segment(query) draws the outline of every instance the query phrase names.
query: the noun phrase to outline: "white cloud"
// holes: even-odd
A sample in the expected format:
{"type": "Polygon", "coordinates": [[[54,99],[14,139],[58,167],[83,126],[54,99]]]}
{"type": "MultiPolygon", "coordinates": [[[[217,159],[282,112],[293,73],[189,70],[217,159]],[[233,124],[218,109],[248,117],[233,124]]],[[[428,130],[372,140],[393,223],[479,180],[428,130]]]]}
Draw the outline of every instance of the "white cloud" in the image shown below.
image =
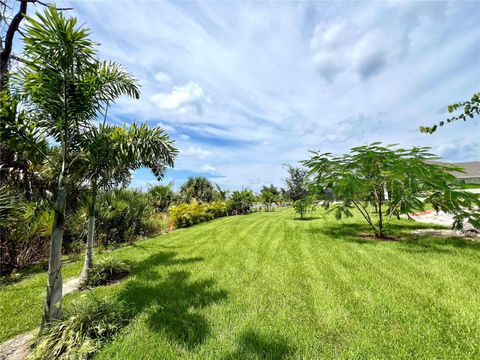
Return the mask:
{"type": "MultiPolygon", "coordinates": [[[[444,127],[432,135],[419,134],[418,126],[436,123],[446,117],[436,109],[468,98],[477,90],[480,71],[478,66],[480,34],[478,26],[478,5],[473,2],[414,2],[396,1],[374,2],[288,2],[280,4],[269,2],[182,2],[178,3],[122,1],[122,6],[113,6],[107,1],[60,1],[62,6],[75,8],[72,14],[92,29],[92,36],[101,43],[100,57],[118,61],[141,80],[142,96],[138,101],[123,97],[109,111],[117,120],[158,121],[174,127],[181,151],[174,168],[194,172],[207,163],[223,175],[218,182],[231,189],[270,183],[280,185],[285,174],[282,165],[307,158],[309,148],[341,153],[356,145],[375,140],[400,144],[404,146],[424,145],[449,156],[455,156],[454,146],[439,148],[443,144],[455,144],[457,138],[463,144],[478,144],[479,121],[461,122],[444,127]]],[[[461,158],[478,159],[479,154],[466,148],[461,158]]]]}
{"type": "Polygon", "coordinates": [[[351,21],[337,18],[326,22],[321,22],[316,27],[310,45],[313,55],[313,62],[319,74],[328,81],[333,81],[340,73],[355,74],[364,79],[368,79],[394,63],[409,51],[408,28],[389,28],[374,26],[362,27],[351,21]]]}
{"type": "Polygon", "coordinates": [[[190,81],[189,83],[179,86],[174,86],[170,92],[163,92],[155,94],[151,97],[152,101],[160,108],[165,110],[169,110],[181,113],[186,113],[189,111],[193,110],[200,115],[203,113],[203,104],[209,100],[200,86],[194,82],[190,81]]]}
{"type": "Polygon", "coordinates": [[[180,155],[184,155],[193,156],[202,159],[207,157],[213,153],[200,147],[190,146],[186,149],[181,149],[180,151],[180,155]]]}
{"type": "Polygon", "coordinates": [[[457,139],[457,141],[442,144],[435,149],[434,149],[439,156],[446,160],[451,161],[462,161],[471,159],[480,160],[480,146],[479,142],[468,143],[464,143],[463,139],[457,139]]]}
{"type": "Polygon", "coordinates": [[[205,164],[201,166],[200,170],[204,172],[212,173],[216,173],[218,170],[217,168],[212,166],[208,164],[205,164]]]}
{"type": "Polygon", "coordinates": [[[171,82],[171,77],[168,73],[164,72],[159,72],[155,74],[155,79],[158,83],[163,84],[167,84],[171,82]]]}

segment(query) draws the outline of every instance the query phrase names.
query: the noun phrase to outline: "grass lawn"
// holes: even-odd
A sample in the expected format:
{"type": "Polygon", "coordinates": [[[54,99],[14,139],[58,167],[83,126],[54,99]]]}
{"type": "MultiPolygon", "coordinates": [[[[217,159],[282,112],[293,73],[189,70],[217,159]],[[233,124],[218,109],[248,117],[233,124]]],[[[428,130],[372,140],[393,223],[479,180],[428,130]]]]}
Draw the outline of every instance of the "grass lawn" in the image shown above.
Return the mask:
{"type": "Polygon", "coordinates": [[[465,183],[467,184],[462,184],[462,187],[466,189],[476,189],[480,188],[480,184],[470,183],[465,183]]]}
{"type": "MultiPolygon", "coordinates": [[[[440,359],[480,359],[480,243],[457,239],[404,236],[405,241],[388,241],[366,240],[354,235],[368,230],[359,219],[337,222],[333,216],[317,211],[309,221],[292,220],[293,210],[286,209],[273,212],[223,218],[124,247],[106,255],[128,260],[132,264],[133,273],[120,283],[66,296],[66,303],[78,296],[115,296],[131,303],[137,314],[129,326],[96,357],[100,359],[371,359],[407,358],[440,359]]],[[[0,288],[0,341],[33,328],[40,320],[45,280],[45,274],[38,274],[20,282],[0,288]]],[[[64,278],[77,275],[81,268],[81,261],[64,266],[64,278]]],[[[410,229],[426,225],[404,221],[403,225],[410,229]]]]}

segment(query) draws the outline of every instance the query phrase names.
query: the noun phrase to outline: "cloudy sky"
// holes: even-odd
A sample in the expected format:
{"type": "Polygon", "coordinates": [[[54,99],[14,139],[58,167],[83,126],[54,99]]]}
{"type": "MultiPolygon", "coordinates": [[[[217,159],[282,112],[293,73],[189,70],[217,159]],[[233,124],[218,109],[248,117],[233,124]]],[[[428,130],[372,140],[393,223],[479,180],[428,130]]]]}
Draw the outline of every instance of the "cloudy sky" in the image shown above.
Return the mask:
{"type": "MultiPolygon", "coordinates": [[[[445,105],[468,98],[480,88],[480,4],[475,2],[423,2],[401,1],[347,2],[243,2],[210,1],[205,2],[103,1],[58,1],[58,6],[69,5],[75,8],[70,13],[91,28],[93,39],[101,43],[100,57],[118,61],[139,78],[143,93],[139,100],[123,98],[110,110],[110,122],[138,121],[161,126],[175,139],[180,153],[174,169],[169,171],[163,182],[175,181],[177,186],[190,175],[203,175],[230,189],[245,187],[256,189],[267,183],[282,185],[285,175],[284,164],[294,164],[307,157],[310,149],[341,153],[354,146],[378,140],[405,146],[429,145],[447,161],[480,160],[480,123],[477,119],[444,127],[432,135],[420,134],[417,127],[440,121],[447,116],[445,105]]],[[[134,174],[132,187],[143,187],[156,181],[149,171],[141,170],[134,174]]]]}

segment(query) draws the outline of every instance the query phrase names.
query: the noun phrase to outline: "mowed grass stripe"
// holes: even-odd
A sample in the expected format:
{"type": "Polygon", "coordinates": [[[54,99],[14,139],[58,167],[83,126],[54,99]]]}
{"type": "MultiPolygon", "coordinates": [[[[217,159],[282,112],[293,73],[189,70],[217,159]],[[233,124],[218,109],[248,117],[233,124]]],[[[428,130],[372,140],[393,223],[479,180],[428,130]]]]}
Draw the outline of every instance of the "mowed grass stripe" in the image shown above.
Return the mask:
{"type": "MultiPolygon", "coordinates": [[[[136,317],[123,333],[97,355],[98,359],[350,359],[442,358],[479,358],[480,328],[479,288],[480,250],[478,244],[457,239],[439,239],[423,237],[402,242],[385,242],[361,239],[354,233],[369,231],[358,218],[338,222],[330,215],[318,210],[307,221],[293,220],[292,209],[278,209],[270,213],[257,213],[219,219],[116,250],[107,255],[131,261],[135,272],[122,283],[93,290],[90,295],[117,296],[135,304],[136,317]]],[[[34,277],[23,282],[24,288],[38,280],[34,277]]],[[[66,303],[81,295],[72,293],[66,303]]],[[[66,271],[70,273],[77,264],[71,264],[66,271]]],[[[32,316],[36,315],[29,309],[22,309],[32,316]]],[[[404,222],[410,231],[415,226],[404,222]]],[[[20,284],[12,285],[12,293],[20,284]]]]}

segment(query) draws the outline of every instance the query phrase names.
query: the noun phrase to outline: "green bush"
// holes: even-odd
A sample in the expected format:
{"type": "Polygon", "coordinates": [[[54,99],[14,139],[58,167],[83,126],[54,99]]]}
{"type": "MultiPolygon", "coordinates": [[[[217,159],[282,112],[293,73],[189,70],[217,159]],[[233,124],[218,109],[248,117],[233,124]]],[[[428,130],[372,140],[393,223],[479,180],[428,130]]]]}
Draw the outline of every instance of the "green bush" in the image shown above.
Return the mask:
{"type": "Polygon", "coordinates": [[[165,213],[153,213],[150,217],[146,217],[143,221],[144,233],[149,236],[162,234],[167,232],[167,227],[168,223],[167,214],[165,213]]]}
{"type": "Polygon", "coordinates": [[[158,185],[150,186],[148,193],[148,197],[151,204],[157,212],[166,212],[170,205],[174,204],[177,200],[177,196],[172,188],[173,184],[172,183],[167,185],[158,185]]]}
{"type": "Polygon", "coordinates": [[[101,298],[93,296],[84,296],[65,308],[63,318],[54,322],[45,328],[39,335],[29,359],[89,359],[107,342],[125,326],[126,326],[133,315],[133,311],[129,305],[116,298],[101,298]]]}
{"type": "Polygon", "coordinates": [[[299,215],[301,219],[305,219],[304,218],[306,214],[314,209],[314,198],[311,196],[307,196],[304,198],[299,199],[295,201],[294,200],[293,206],[295,213],[299,215]]]}
{"type": "Polygon", "coordinates": [[[124,262],[114,258],[108,259],[103,259],[94,264],[93,268],[89,271],[86,279],[82,284],[82,288],[88,288],[106,284],[112,281],[125,277],[131,270],[129,265],[124,262]]]}
{"type": "Polygon", "coordinates": [[[117,189],[110,192],[102,194],[100,198],[97,214],[97,231],[99,243],[108,244],[127,242],[133,240],[138,236],[145,236],[150,235],[154,232],[151,226],[152,224],[150,220],[154,212],[154,210],[150,204],[147,195],[135,190],[121,189],[117,189]]]}
{"type": "Polygon", "coordinates": [[[187,204],[180,204],[169,208],[169,219],[172,226],[177,228],[186,227],[202,222],[229,215],[231,212],[231,207],[229,202],[223,201],[216,201],[209,203],[202,203],[194,202],[187,204]]]}
{"type": "Polygon", "coordinates": [[[251,190],[243,190],[239,191],[233,191],[230,201],[233,213],[238,215],[241,214],[245,214],[250,213],[252,209],[252,205],[254,204],[255,200],[255,196],[251,190]]]}
{"type": "Polygon", "coordinates": [[[48,254],[48,241],[50,236],[53,219],[53,211],[44,205],[32,202],[24,202],[17,204],[19,210],[14,213],[15,221],[6,222],[0,225],[1,238],[0,247],[0,274],[4,275],[9,273],[15,269],[17,269],[40,262],[46,258],[48,254]]]}

